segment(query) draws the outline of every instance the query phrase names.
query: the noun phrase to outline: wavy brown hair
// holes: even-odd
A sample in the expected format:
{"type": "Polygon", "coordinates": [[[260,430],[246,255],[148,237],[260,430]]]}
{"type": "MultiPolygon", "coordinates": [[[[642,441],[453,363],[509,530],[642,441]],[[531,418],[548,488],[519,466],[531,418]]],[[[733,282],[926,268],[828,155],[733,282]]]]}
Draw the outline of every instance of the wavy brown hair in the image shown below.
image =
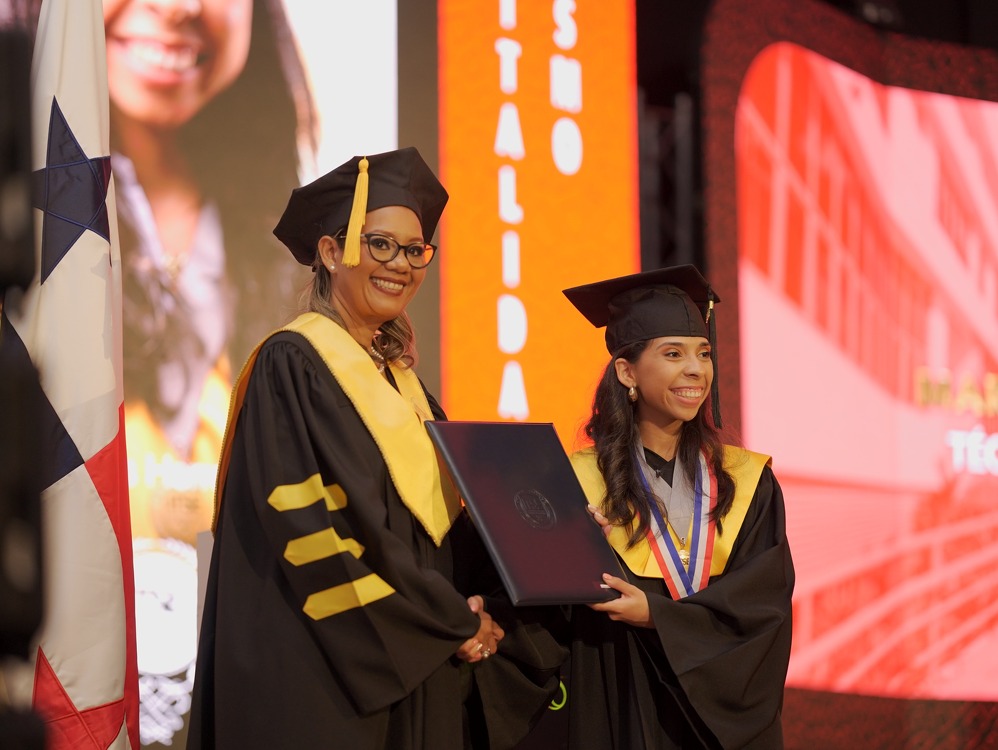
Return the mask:
{"type": "MultiPolygon", "coordinates": [[[[593,441],[598,465],[606,485],[603,512],[613,524],[632,528],[628,546],[632,546],[645,537],[650,527],[650,513],[646,511],[654,503],[661,507],[661,501],[651,494],[642,481],[634,455],[637,424],[634,404],[627,398],[627,390],[617,378],[615,360],[621,358],[635,364],[649,344],[647,340],[628,345],[614,354],[605,369],[594,394],[591,417],[584,428],[585,435],[593,441]]],[[[712,515],[720,531],[723,516],[730,510],[734,497],[734,481],[724,469],[721,434],[714,425],[709,399],[701,407],[694,418],[684,424],[681,430],[677,454],[692,486],[695,481],[700,449],[704,451],[716,478],[716,503],[712,515]]]]}

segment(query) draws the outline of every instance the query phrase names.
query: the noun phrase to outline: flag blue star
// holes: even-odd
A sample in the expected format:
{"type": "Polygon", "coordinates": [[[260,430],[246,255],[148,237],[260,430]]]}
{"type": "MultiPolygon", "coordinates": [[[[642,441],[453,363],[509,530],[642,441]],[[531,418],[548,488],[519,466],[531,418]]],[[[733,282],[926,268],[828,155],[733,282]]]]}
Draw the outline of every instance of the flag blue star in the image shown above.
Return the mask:
{"type": "Polygon", "coordinates": [[[10,418],[15,422],[18,415],[29,415],[32,422],[33,439],[26,439],[26,444],[31,445],[40,442],[44,447],[42,455],[28,457],[36,471],[31,477],[39,489],[47,488],[67,475],[84,463],[82,454],[43,389],[34,364],[24,342],[7,316],[7,311],[0,305],[0,330],[4,331],[0,339],[0,371],[19,391],[17,409],[12,415],[2,414],[4,420],[10,418]]]}
{"type": "Polygon", "coordinates": [[[54,97],[49,122],[45,167],[33,173],[33,205],[44,212],[42,234],[40,283],[44,283],[49,275],[85,231],[90,230],[109,241],[110,234],[106,200],[111,173],[110,157],[87,158],[54,97]]]}

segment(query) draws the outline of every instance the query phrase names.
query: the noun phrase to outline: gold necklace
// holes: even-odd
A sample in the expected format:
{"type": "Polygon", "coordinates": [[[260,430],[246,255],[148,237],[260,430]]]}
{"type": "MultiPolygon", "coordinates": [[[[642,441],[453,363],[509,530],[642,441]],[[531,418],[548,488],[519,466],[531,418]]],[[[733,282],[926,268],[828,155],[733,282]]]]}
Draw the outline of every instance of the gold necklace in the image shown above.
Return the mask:
{"type": "Polygon", "coordinates": [[[386,366],[384,355],[379,352],[372,343],[369,349],[370,354],[376,365],[379,373],[383,374],[386,366]]]}

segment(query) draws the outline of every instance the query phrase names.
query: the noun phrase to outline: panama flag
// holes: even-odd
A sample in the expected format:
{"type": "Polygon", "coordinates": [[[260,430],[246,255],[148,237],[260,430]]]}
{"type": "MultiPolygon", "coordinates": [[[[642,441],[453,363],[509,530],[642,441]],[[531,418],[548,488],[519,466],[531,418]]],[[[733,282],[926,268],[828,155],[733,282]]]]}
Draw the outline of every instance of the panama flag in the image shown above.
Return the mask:
{"type": "Polygon", "coordinates": [[[33,653],[34,664],[21,683],[7,686],[15,699],[28,699],[46,722],[49,749],[138,748],[138,694],[134,621],[134,594],[123,417],[121,306],[121,273],[109,155],[109,112],[102,0],[42,0],[32,63],[33,198],[38,262],[34,284],[20,297],[9,292],[4,305],[1,342],[7,356],[29,358],[39,373],[44,405],[40,419],[49,450],[37,463],[44,469],[42,507],[45,584],[45,613],[33,653]]]}

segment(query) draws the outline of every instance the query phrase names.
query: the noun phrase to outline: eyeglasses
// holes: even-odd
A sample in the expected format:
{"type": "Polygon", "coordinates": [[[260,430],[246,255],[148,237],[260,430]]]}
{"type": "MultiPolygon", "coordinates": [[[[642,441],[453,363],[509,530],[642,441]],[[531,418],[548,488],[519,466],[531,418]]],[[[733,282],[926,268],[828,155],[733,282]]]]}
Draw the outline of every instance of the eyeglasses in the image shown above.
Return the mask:
{"type": "MultiPolygon", "coordinates": [[[[426,267],[435,255],[437,250],[435,245],[425,242],[402,245],[392,237],[375,233],[360,234],[368,248],[371,257],[379,263],[386,264],[395,259],[400,252],[404,252],[404,256],[412,268],[419,269],[426,267]]],[[[336,238],[342,244],[346,234],[340,234],[336,238]]]]}

